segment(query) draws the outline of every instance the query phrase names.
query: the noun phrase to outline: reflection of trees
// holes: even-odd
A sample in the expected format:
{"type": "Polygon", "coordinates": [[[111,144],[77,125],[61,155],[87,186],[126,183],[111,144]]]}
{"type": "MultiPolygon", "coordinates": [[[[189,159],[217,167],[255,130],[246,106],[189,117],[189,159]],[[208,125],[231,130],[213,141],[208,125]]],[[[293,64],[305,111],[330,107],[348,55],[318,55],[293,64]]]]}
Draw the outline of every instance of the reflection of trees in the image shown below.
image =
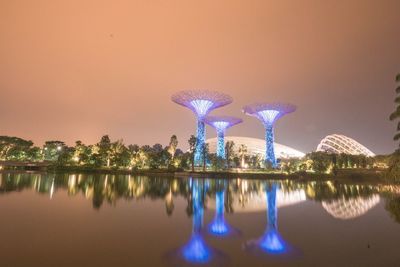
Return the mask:
{"type": "Polygon", "coordinates": [[[400,223],[400,196],[398,195],[391,195],[387,197],[385,205],[385,209],[389,212],[390,216],[398,223],[400,223]]]}
{"type": "MultiPolygon", "coordinates": [[[[217,192],[223,189],[225,196],[224,200],[225,212],[232,213],[234,205],[246,208],[253,195],[264,195],[265,189],[263,180],[231,179],[192,179],[191,183],[189,179],[183,179],[122,175],[84,174],[42,174],[4,172],[0,174],[0,195],[15,191],[32,190],[51,197],[64,190],[70,197],[81,194],[87,199],[92,201],[94,208],[99,208],[106,203],[116,205],[119,200],[135,201],[147,198],[165,200],[166,214],[172,214],[174,207],[174,198],[181,197],[187,200],[186,212],[191,217],[193,213],[193,203],[191,189],[191,185],[193,181],[201,180],[203,185],[207,189],[202,191],[204,195],[203,204],[206,208],[208,199],[214,199],[217,192]]],[[[327,181],[301,182],[286,180],[273,181],[283,192],[292,192],[298,190],[305,190],[308,199],[330,202],[343,199],[348,200],[359,198],[368,198],[381,192],[394,191],[390,195],[400,192],[395,188],[386,186],[350,185],[327,181]]],[[[387,209],[393,214],[394,218],[399,218],[398,214],[399,198],[391,197],[386,204],[387,209]]]]}

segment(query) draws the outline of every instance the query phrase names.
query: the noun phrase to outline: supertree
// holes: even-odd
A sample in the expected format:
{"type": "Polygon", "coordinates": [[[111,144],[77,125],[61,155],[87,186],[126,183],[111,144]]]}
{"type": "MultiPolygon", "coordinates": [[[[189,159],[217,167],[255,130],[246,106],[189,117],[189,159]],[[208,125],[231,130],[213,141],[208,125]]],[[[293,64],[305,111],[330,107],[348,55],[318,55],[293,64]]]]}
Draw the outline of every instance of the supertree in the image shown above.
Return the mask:
{"type": "Polygon", "coordinates": [[[214,91],[202,90],[187,90],[185,91],[181,91],[175,94],[171,97],[172,101],[178,104],[186,107],[192,110],[195,114],[197,118],[197,139],[195,151],[194,158],[195,165],[199,166],[203,160],[203,151],[205,143],[205,128],[204,119],[212,110],[229,104],[233,101],[231,97],[225,94],[214,91]]]}
{"type": "Polygon", "coordinates": [[[224,138],[226,130],[231,127],[242,122],[242,119],[234,117],[224,116],[207,116],[204,121],[209,125],[216,129],[217,135],[217,148],[216,152],[217,156],[222,158],[225,159],[225,145],[224,138]]]}
{"type": "Polygon", "coordinates": [[[296,108],[294,105],[282,103],[256,103],[244,107],[243,112],[248,115],[253,116],[259,119],[263,124],[265,128],[266,151],[265,158],[266,163],[270,163],[274,169],[277,165],[274,149],[274,126],[275,122],[283,116],[296,110],[296,108]]]}

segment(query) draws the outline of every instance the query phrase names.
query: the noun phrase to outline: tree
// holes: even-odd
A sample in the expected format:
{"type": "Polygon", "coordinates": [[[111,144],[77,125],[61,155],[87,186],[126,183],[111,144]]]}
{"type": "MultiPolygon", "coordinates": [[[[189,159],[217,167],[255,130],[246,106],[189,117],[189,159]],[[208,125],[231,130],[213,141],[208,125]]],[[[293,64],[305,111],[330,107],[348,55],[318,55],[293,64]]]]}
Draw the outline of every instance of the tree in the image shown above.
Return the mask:
{"type": "Polygon", "coordinates": [[[235,145],[233,141],[227,141],[225,145],[225,153],[227,164],[228,170],[230,167],[230,163],[232,159],[234,156],[234,147],[235,145]]]}
{"type": "Polygon", "coordinates": [[[248,151],[247,148],[247,146],[243,144],[241,144],[238,149],[238,153],[241,160],[241,168],[243,168],[245,163],[245,157],[248,151]]]}
{"type": "Polygon", "coordinates": [[[190,159],[192,170],[193,173],[194,171],[194,154],[197,142],[197,138],[193,135],[191,135],[188,141],[189,145],[190,159]]]}
{"type": "Polygon", "coordinates": [[[178,144],[178,140],[176,135],[172,135],[170,139],[170,142],[168,147],[168,151],[171,155],[172,160],[175,156],[175,154],[178,144]]]}
{"type": "Polygon", "coordinates": [[[127,147],[124,145],[122,140],[116,140],[118,141],[112,143],[110,149],[110,160],[112,165],[116,167],[126,167],[130,164],[131,160],[131,154],[127,147]]]}
{"type": "Polygon", "coordinates": [[[319,173],[323,173],[327,172],[328,168],[333,164],[331,155],[325,152],[313,152],[309,154],[308,153],[307,157],[312,160],[312,168],[315,172],[319,173]]]}
{"type": "Polygon", "coordinates": [[[89,164],[89,160],[91,156],[92,151],[90,147],[83,144],[83,142],[78,140],[78,141],[75,142],[75,150],[73,158],[74,161],[79,164],[89,164]]]}
{"type": "MultiPolygon", "coordinates": [[[[390,115],[390,119],[391,121],[395,121],[398,120],[397,130],[395,135],[394,138],[395,141],[399,141],[400,139],[400,99],[400,75],[399,73],[396,77],[396,82],[399,84],[397,88],[396,89],[396,93],[397,95],[395,99],[395,102],[397,106],[395,111],[390,115]]],[[[400,148],[400,141],[399,143],[399,150],[400,148]]]]}
{"type": "Polygon", "coordinates": [[[103,135],[99,143],[97,145],[99,149],[98,151],[99,157],[102,163],[102,165],[106,165],[108,168],[110,165],[111,146],[111,141],[108,135],[103,135]]]}
{"type": "Polygon", "coordinates": [[[33,146],[33,142],[16,137],[4,136],[0,136],[0,159],[3,160],[25,160],[29,159],[29,153],[33,146]]]}
{"type": "Polygon", "coordinates": [[[43,148],[44,152],[44,159],[50,161],[57,161],[58,159],[58,158],[66,147],[65,143],[61,141],[46,141],[43,148]]]}

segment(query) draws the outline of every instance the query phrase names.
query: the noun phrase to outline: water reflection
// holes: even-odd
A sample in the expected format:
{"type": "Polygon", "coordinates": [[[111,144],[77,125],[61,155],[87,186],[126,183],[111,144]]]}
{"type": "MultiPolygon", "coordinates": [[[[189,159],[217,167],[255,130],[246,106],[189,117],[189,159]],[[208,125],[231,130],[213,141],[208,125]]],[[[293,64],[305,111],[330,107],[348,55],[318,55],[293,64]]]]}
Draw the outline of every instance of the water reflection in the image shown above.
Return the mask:
{"type": "Polygon", "coordinates": [[[206,263],[210,261],[212,256],[212,252],[210,247],[206,243],[203,238],[201,234],[203,223],[203,216],[204,212],[203,201],[203,191],[204,187],[202,183],[204,181],[194,180],[190,179],[191,195],[193,209],[192,224],[192,232],[190,240],[187,243],[181,250],[183,258],[187,261],[194,263],[206,263]]]}
{"type": "Polygon", "coordinates": [[[375,194],[368,197],[357,197],[349,199],[341,198],[337,200],[329,201],[322,201],[322,205],[325,210],[335,218],[345,220],[352,219],[363,215],[379,203],[380,199],[379,195],[375,194]]]}
{"type": "MultiPolygon", "coordinates": [[[[231,213],[246,212],[261,212],[265,210],[269,202],[268,197],[275,194],[277,208],[289,205],[297,205],[307,199],[320,202],[323,209],[337,219],[351,219],[362,216],[379,203],[383,194],[389,202],[387,210],[397,219],[399,213],[400,205],[397,205],[400,193],[400,187],[393,185],[351,185],[332,182],[328,181],[300,182],[285,180],[274,182],[274,191],[267,191],[265,187],[265,182],[258,180],[235,179],[229,180],[218,180],[204,179],[201,190],[204,197],[201,203],[210,203],[212,207],[215,201],[215,215],[213,220],[208,226],[208,231],[212,234],[221,236],[228,235],[236,230],[228,224],[224,216],[225,210],[231,213]]],[[[0,172],[0,195],[15,191],[33,190],[41,194],[47,194],[50,199],[56,197],[59,191],[66,191],[70,197],[81,194],[87,199],[92,201],[93,208],[99,209],[105,204],[116,205],[119,200],[133,201],[145,198],[156,199],[163,199],[165,203],[166,214],[171,217],[175,208],[174,201],[175,197],[182,197],[187,200],[186,212],[190,215],[195,212],[191,197],[194,193],[191,183],[196,184],[198,179],[181,179],[123,175],[75,174],[48,174],[0,172]]]]}
{"type": "MultiPolygon", "coordinates": [[[[227,188],[227,181],[223,180],[216,181],[215,205],[215,214],[213,219],[208,226],[208,230],[210,234],[221,237],[235,235],[239,233],[239,231],[228,223],[225,218],[225,200],[227,188]]],[[[230,204],[227,209],[232,210],[232,208],[229,209],[230,204]]]]}
{"type": "Polygon", "coordinates": [[[288,251],[288,246],[281,236],[278,230],[278,221],[277,195],[278,183],[267,183],[265,192],[267,201],[267,224],[266,229],[263,235],[259,239],[250,241],[245,244],[245,248],[249,250],[253,250],[260,249],[265,252],[272,254],[282,254],[288,251]]]}

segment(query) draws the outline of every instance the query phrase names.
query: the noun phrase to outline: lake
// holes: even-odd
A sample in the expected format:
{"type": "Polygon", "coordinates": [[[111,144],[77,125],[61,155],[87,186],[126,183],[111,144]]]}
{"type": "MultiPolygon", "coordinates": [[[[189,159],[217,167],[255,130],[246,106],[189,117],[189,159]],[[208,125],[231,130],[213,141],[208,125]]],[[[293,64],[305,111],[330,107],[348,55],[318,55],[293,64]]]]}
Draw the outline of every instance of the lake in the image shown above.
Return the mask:
{"type": "Polygon", "coordinates": [[[222,179],[206,179],[89,174],[59,174],[16,172],[0,172],[0,212],[1,216],[0,239],[0,266],[83,266],[260,266],[400,266],[400,185],[341,183],[330,181],[299,182],[286,180],[222,179]]]}

